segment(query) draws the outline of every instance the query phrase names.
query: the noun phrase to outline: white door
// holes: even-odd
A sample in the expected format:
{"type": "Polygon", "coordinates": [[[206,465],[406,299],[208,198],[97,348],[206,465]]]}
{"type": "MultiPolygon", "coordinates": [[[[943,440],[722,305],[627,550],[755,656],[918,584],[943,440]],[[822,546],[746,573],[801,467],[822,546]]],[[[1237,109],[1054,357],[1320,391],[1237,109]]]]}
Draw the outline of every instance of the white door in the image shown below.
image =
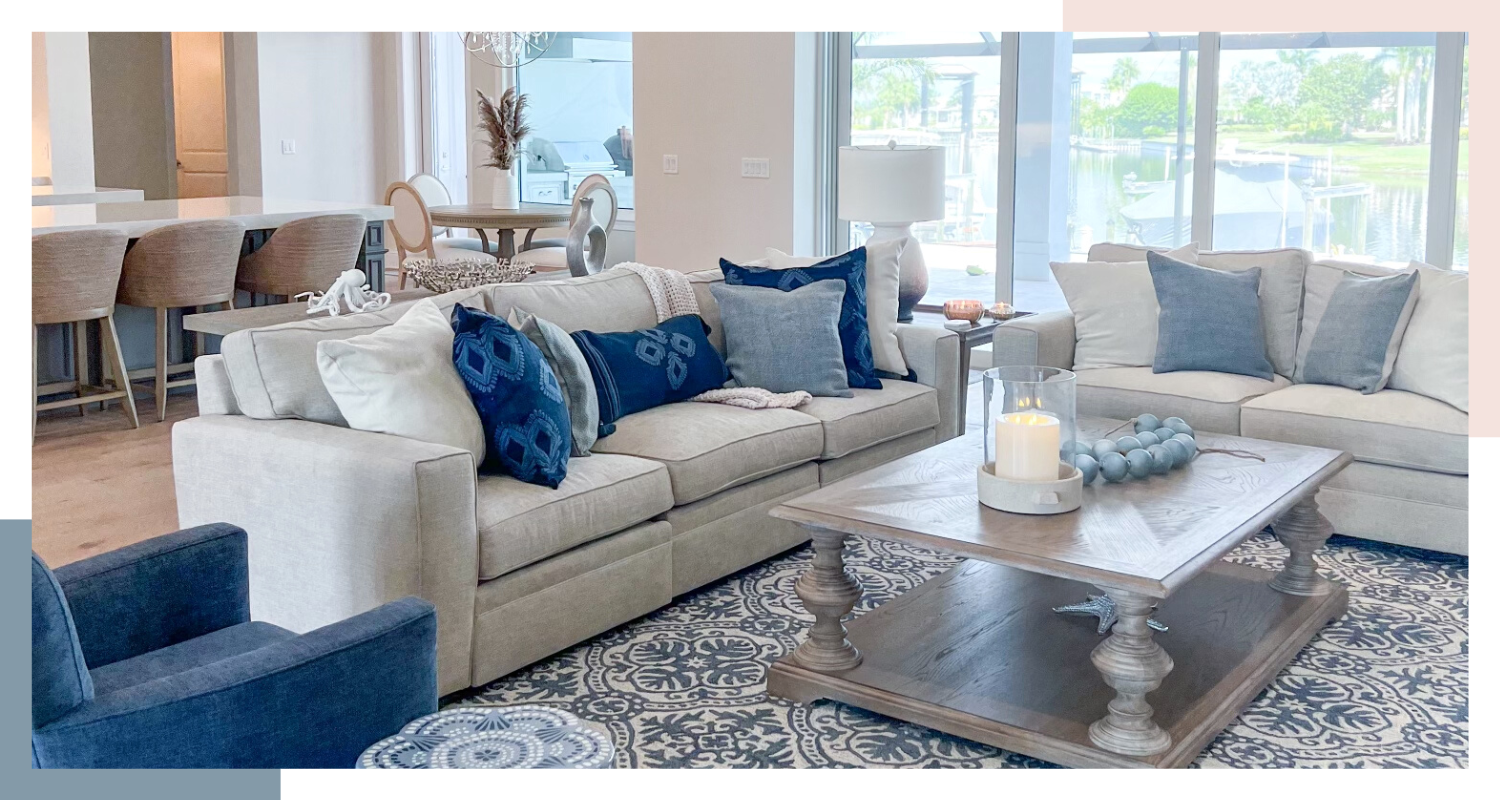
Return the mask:
{"type": "Polygon", "coordinates": [[[177,169],[177,196],[183,198],[224,196],[228,195],[226,109],[222,34],[217,32],[174,33],[172,37],[172,67],[177,169]]]}

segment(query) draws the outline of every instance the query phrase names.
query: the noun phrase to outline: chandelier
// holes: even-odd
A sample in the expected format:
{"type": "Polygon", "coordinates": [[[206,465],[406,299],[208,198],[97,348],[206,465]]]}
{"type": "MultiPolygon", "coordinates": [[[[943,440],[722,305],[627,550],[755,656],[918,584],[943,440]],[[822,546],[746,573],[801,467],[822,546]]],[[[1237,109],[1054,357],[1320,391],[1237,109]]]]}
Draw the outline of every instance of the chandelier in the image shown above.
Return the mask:
{"type": "Polygon", "coordinates": [[[556,34],[552,32],[465,32],[459,34],[468,52],[484,63],[501,68],[515,68],[530,63],[540,57],[552,44],[556,34]]]}

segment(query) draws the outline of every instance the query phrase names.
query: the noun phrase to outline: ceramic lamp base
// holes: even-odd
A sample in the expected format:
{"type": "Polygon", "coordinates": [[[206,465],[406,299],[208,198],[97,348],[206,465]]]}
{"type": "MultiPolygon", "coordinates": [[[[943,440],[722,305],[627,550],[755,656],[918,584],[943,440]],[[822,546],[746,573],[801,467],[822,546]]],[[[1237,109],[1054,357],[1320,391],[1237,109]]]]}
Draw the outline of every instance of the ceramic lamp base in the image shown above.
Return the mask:
{"type": "Polygon", "coordinates": [[[991,472],[989,464],[977,467],[979,503],[1004,512],[1038,515],[1060,514],[1076,510],[1081,506],[1083,485],[1082,474],[1076,467],[1059,462],[1059,479],[1052,481],[1018,481],[998,477],[991,472]]]}
{"type": "Polygon", "coordinates": [[[898,322],[912,322],[915,307],[925,295],[929,287],[929,273],[919,244],[912,234],[911,223],[872,223],[873,232],[866,245],[905,238],[908,242],[903,248],[899,262],[898,322]]]}

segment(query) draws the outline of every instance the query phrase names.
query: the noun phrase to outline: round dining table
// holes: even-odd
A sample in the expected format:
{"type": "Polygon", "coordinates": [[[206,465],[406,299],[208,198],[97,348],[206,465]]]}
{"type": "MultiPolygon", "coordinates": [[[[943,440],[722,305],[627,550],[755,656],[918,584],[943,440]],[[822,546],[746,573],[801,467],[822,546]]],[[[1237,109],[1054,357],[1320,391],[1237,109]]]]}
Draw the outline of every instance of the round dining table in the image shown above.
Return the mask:
{"type": "Polygon", "coordinates": [[[516,253],[515,232],[525,230],[523,248],[530,245],[536,230],[544,228],[566,228],[570,222],[571,205],[522,202],[519,209],[502,209],[480,204],[468,205],[436,205],[428,209],[434,227],[472,228],[476,231],[487,252],[489,251],[489,229],[497,232],[498,256],[509,257],[516,253]]]}

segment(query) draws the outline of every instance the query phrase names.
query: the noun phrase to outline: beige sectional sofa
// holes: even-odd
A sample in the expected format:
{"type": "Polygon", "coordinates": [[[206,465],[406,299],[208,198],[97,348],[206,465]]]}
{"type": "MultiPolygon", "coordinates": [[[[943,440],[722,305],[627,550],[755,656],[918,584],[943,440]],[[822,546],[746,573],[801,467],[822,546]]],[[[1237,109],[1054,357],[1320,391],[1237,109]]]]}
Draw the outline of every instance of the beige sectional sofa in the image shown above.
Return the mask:
{"type": "MultiPolygon", "coordinates": [[[[766,515],[772,506],[835,480],[958,434],[958,339],[944,329],[901,325],[898,341],[921,382],[885,381],[882,391],[856,390],[853,398],[818,398],[796,410],[749,410],[720,405],[681,402],[628,416],[584,458],[570,460],[568,477],[557,491],[476,472],[468,451],[349,428],[323,388],[314,360],[317,341],[365,334],[399,318],[405,307],[395,306],[379,313],[316,319],[226,336],[220,354],[197,360],[200,417],[178,423],[173,430],[174,473],[181,526],[223,520],[250,533],[251,606],[254,616],[300,632],[339,620],[404,595],[419,595],[438,607],[440,689],[446,693],[482,684],[666,604],[682,594],[806,541],[804,530],[766,515]]],[[[625,270],[585,278],[492,286],[440,295],[440,306],[462,303],[502,316],[517,306],[572,330],[625,331],[656,325],[654,307],[642,278],[625,270]]],[[[689,276],[717,348],[724,343],[709,286],[722,276],[716,270],[689,276]]]]}
{"type": "MultiPolygon", "coordinates": [[[[1153,373],[1151,367],[1121,367],[1078,370],[1078,413],[1126,419],[1142,413],[1183,417],[1197,429],[1346,450],[1356,459],[1318,493],[1319,505],[1341,534],[1456,553],[1468,553],[1468,415],[1464,410],[1415,391],[1388,388],[1368,396],[1344,387],[1293,384],[1288,375],[1278,374],[1271,380],[1213,372],[1153,373]]],[[[996,363],[1034,363],[1071,369],[1076,338],[1072,313],[1063,310],[1010,321],[995,333],[996,363]]],[[[1205,252],[1197,257],[1201,265],[1236,270],[1255,264],[1276,264],[1302,270],[1315,263],[1372,275],[1390,272],[1370,265],[1314,260],[1308,252],[1294,248],[1265,251],[1205,252]]],[[[1088,261],[1144,261],[1144,247],[1101,243],[1090,249],[1088,261]]],[[[1467,342],[1455,343],[1467,359],[1467,342]]]]}

